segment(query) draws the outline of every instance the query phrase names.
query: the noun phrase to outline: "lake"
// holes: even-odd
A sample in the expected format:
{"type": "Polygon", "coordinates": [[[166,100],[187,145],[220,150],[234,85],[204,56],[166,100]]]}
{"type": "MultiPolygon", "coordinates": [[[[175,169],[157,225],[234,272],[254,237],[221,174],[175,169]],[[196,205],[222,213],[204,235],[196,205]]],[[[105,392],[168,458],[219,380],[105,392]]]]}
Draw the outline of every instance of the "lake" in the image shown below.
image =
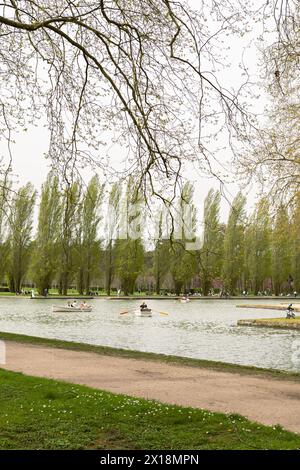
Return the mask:
{"type": "MultiPolygon", "coordinates": [[[[0,298],[0,331],[10,332],[107,346],[226,362],[292,371],[300,371],[300,331],[249,327],[237,327],[237,320],[244,318],[260,318],[285,316],[285,312],[259,309],[238,309],[235,304],[250,303],[251,300],[193,300],[187,304],[182,304],[176,300],[147,300],[148,306],[159,311],[169,313],[168,317],[157,313],[150,318],[142,318],[132,314],[120,315],[120,312],[139,305],[142,300],[119,300],[97,299],[88,302],[94,307],[91,313],[52,313],[52,305],[66,305],[66,300],[33,300],[26,298],[0,298]]],[[[275,303],[279,300],[252,300],[256,304],[275,303]]]]}

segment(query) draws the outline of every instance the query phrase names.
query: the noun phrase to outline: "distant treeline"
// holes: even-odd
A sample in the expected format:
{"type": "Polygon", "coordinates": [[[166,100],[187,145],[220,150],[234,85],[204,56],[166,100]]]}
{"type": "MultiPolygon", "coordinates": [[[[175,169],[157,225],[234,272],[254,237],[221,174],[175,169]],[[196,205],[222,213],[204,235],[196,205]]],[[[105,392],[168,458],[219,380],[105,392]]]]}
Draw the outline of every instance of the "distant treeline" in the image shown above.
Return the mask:
{"type": "Polygon", "coordinates": [[[43,185],[39,199],[39,211],[36,233],[33,237],[34,208],[37,202],[36,191],[30,183],[15,191],[1,184],[0,241],[0,280],[7,283],[11,292],[20,292],[25,279],[30,280],[41,294],[54,285],[58,286],[59,292],[66,295],[70,286],[76,286],[80,294],[89,293],[94,285],[104,287],[109,295],[113,285],[121,288],[125,294],[133,293],[137,286],[148,291],[150,285],[158,294],[165,287],[179,294],[195,286],[205,295],[217,288],[232,295],[244,291],[255,293],[266,292],[277,294],[300,291],[300,194],[296,195],[290,207],[282,206],[272,210],[271,217],[269,201],[264,198],[259,200],[253,213],[247,216],[245,209],[246,199],[240,192],[233,201],[226,225],[220,222],[220,191],[210,190],[204,201],[203,229],[200,239],[196,235],[197,206],[193,198],[193,186],[187,182],[174,204],[166,211],[166,205],[156,209],[156,218],[147,218],[144,209],[144,198],[130,178],[126,185],[117,182],[106,188],[95,175],[86,188],[79,180],[62,185],[56,175],[51,172],[43,185]]]}

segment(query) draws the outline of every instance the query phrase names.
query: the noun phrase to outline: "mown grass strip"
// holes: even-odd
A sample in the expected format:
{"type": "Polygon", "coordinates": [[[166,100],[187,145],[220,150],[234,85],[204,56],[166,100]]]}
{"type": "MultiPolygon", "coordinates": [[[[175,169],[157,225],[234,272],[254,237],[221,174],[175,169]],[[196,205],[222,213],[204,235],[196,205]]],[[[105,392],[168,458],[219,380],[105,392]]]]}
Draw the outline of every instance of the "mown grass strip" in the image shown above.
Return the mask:
{"type": "Polygon", "coordinates": [[[280,426],[269,427],[254,423],[236,414],[228,415],[197,409],[162,404],[158,402],[109,393],[82,386],[41,378],[31,377],[22,374],[0,370],[0,449],[157,449],[196,449],[200,450],[225,449],[300,449],[300,436],[284,430],[280,426]]]}

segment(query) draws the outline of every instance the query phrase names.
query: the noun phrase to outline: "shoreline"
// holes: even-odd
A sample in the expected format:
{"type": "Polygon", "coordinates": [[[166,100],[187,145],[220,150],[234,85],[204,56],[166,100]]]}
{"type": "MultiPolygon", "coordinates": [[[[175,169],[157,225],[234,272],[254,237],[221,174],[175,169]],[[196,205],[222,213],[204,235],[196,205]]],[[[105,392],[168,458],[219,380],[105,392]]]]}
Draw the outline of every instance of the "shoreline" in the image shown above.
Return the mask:
{"type": "MultiPolygon", "coordinates": [[[[61,295],[55,294],[46,296],[36,295],[33,298],[28,295],[22,295],[9,294],[11,295],[0,294],[0,299],[3,298],[7,299],[16,298],[35,300],[57,300],[84,299],[95,300],[99,299],[110,300],[178,300],[182,298],[182,296],[168,296],[148,295],[119,296],[111,296],[103,295],[89,296],[76,294],[61,295]]],[[[280,296],[230,296],[226,297],[214,296],[191,296],[188,298],[192,301],[197,300],[216,300],[220,301],[233,300],[262,300],[260,301],[268,300],[272,300],[276,301],[281,300],[287,300],[291,303],[300,302],[300,297],[280,296]]]]}
{"type": "MultiPolygon", "coordinates": [[[[15,372],[42,379],[52,379],[71,384],[82,385],[117,395],[124,395],[138,399],[155,400],[168,406],[177,406],[205,410],[215,413],[223,413],[244,416],[254,422],[270,426],[280,426],[289,431],[300,434],[300,410],[298,406],[299,384],[299,373],[297,378],[286,374],[264,371],[260,375],[257,370],[245,373],[245,368],[224,370],[224,363],[220,370],[197,363],[198,367],[190,367],[186,364],[156,360],[139,357],[120,357],[120,351],[115,351],[115,355],[105,354],[95,351],[88,351],[69,349],[58,347],[57,340],[53,346],[12,341],[6,341],[6,361],[1,370],[15,372]],[[283,376],[287,380],[280,380],[283,376]]],[[[34,408],[31,401],[30,408],[34,408]]],[[[110,414],[106,409],[106,415],[110,414]]]]}
{"type": "Polygon", "coordinates": [[[76,351],[89,352],[104,356],[116,357],[170,364],[178,365],[196,368],[207,369],[214,371],[225,372],[243,375],[253,376],[300,382],[300,372],[294,372],[274,369],[260,368],[255,366],[245,365],[185,357],[148,352],[97,345],[93,345],[88,343],[81,343],[56,339],[46,338],[0,331],[0,340],[4,341],[48,347],[76,351]]]}

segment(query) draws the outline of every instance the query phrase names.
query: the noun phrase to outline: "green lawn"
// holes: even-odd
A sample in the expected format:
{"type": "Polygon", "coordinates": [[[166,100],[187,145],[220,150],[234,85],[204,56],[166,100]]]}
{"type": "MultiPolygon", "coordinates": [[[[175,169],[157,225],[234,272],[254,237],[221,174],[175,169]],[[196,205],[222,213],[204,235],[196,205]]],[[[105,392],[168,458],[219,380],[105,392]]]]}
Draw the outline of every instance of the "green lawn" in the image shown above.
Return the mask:
{"type": "Polygon", "coordinates": [[[158,449],[300,449],[300,436],[283,430],[279,427],[267,427],[251,422],[237,415],[227,415],[189,408],[161,404],[157,402],[108,393],[81,386],[39,378],[35,378],[12,372],[0,370],[0,449],[158,449]]]}

